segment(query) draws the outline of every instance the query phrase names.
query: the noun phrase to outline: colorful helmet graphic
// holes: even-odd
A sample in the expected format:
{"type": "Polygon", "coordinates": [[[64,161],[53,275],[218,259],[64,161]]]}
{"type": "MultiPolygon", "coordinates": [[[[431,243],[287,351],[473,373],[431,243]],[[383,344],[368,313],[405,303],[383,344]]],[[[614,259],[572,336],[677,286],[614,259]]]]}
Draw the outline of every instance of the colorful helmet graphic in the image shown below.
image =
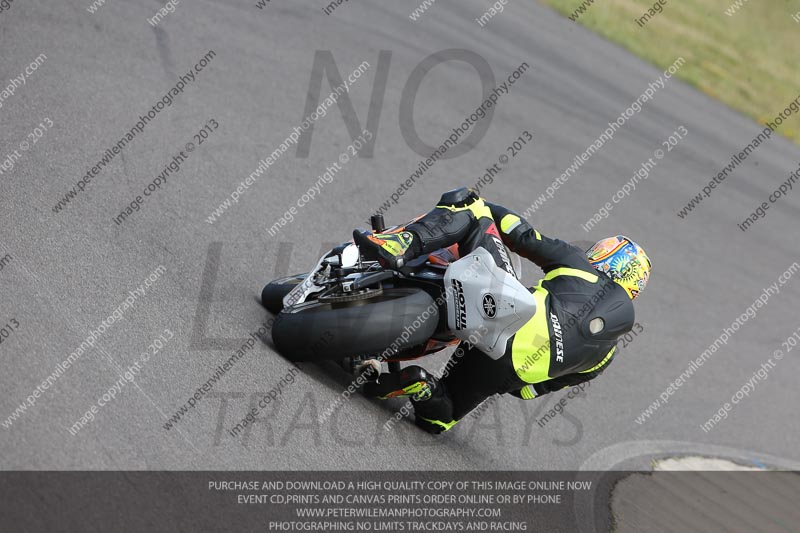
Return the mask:
{"type": "Polygon", "coordinates": [[[647,255],[639,245],[622,235],[604,239],[598,242],[586,252],[587,257],[592,266],[596,269],[607,274],[614,281],[625,289],[632,300],[636,298],[645,287],[649,279],[651,268],[651,263],[647,255]]]}

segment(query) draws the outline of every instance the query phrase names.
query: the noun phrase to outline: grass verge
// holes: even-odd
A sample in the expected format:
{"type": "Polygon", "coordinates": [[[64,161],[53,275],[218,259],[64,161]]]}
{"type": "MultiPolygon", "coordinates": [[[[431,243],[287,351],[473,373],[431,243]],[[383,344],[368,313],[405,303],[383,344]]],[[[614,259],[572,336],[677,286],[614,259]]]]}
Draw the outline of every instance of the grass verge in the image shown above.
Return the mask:
{"type": "MultiPolygon", "coordinates": [[[[540,0],[557,11],[662,68],[667,68],[679,55],[688,60],[676,75],[707,94],[754,119],[761,125],[772,120],[800,95],[800,55],[797,44],[800,38],[800,0],[665,0],[653,10],[656,0],[540,0]]],[[[777,129],[800,145],[800,113],[796,112],[777,129]]]]}

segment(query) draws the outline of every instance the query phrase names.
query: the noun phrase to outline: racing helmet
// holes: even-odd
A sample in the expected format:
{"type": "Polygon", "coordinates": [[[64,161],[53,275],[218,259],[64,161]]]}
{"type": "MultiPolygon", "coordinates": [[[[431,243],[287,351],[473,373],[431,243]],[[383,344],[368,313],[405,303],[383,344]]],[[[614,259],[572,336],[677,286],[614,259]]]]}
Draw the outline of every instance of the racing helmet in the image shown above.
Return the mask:
{"type": "Polygon", "coordinates": [[[640,246],[628,238],[622,235],[603,239],[586,251],[587,258],[594,268],[606,274],[615,282],[624,288],[632,300],[636,298],[645,287],[649,279],[651,268],[651,263],[648,256],[640,246]]]}

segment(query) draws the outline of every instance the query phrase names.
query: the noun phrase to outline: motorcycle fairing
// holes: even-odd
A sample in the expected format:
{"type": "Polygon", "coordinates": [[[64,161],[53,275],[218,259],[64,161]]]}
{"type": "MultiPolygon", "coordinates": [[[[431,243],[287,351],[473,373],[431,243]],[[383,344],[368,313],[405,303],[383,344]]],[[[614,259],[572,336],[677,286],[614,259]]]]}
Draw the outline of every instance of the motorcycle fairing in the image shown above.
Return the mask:
{"type": "Polygon", "coordinates": [[[462,340],[469,342],[494,359],[499,359],[505,352],[508,339],[533,317],[536,311],[536,302],[530,291],[521,284],[516,277],[498,266],[490,253],[482,247],[478,247],[471,253],[450,265],[445,273],[445,286],[448,326],[455,336],[462,340]]]}
{"type": "Polygon", "coordinates": [[[315,266],[309,273],[304,280],[289,292],[283,299],[284,308],[288,308],[292,306],[305,302],[308,296],[325,288],[315,283],[317,274],[321,272],[325,266],[332,265],[344,267],[350,267],[355,265],[359,260],[358,247],[352,243],[345,243],[338,254],[333,258],[329,252],[322,256],[315,266]]]}

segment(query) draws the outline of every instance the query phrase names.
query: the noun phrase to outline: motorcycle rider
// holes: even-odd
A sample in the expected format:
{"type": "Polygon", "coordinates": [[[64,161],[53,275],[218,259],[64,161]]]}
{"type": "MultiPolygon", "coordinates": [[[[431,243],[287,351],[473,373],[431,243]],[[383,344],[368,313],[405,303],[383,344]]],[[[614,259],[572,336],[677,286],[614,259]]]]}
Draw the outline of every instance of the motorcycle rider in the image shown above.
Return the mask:
{"type": "Polygon", "coordinates": [[[513,211],[480,198],[474,190],[461,188],[444,193],[434,209],[403,227],[379,234],[354,230],[354,240],[366,257],[378,260],[387,267],[400,269],[415,257],[457,244],[461,258],[480,245],[490,252],[499,266],[513,272],[500,239],[510,250],[540,266],[545,275],[531,291],[536,301],[536,314],[510,338],[504,354],[496,360],[465,342],[461,343],[462,356],[449,362],[446,374],[439,380],[420,366],[409,366],[398,372],[380,375],[381,389],[396,389],[385,397],[410,396],[415,410],[415,424],[431,433],[445,432],[490,396],[505,393],[527,400],[593,379],[603,372],[613,360],[618,337],[630,331],[634,324],[633,302],[648,282],[651,266],[649,258],[639,245],[622,235],[601,240],[585,252],[562,240],[546,237],[513,211]]]}

